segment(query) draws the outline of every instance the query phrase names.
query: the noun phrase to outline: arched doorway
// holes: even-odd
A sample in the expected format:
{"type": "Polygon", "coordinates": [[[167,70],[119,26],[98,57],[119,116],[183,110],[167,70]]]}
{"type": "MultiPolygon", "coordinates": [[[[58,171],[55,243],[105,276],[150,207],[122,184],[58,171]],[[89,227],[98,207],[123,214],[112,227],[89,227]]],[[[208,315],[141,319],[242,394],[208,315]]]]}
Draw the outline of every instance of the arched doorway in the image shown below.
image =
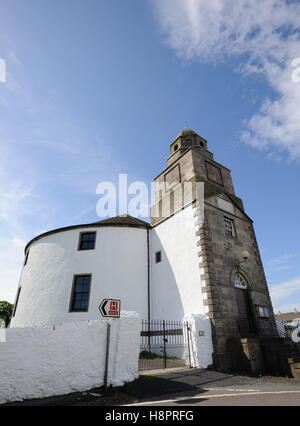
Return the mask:
{"type": "Polygon", "coordinates": [[[235,289],[235,293],[237,305],[238,315],[238,323],[240,334],[243,336],[248,336],[253,334],[253,323],[252,319],[250,303],[248,290],[248,286],[245,279],[241,273],[235,272],[232,277],[232,280],[234,284],[235,289]]]}

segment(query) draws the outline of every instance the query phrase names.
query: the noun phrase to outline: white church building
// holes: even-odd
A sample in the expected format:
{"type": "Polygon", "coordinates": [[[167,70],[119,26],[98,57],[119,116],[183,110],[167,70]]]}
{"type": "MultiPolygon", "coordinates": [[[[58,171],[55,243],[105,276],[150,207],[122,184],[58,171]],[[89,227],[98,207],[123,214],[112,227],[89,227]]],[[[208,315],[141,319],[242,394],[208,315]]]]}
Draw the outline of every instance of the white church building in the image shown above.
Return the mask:
{"type": "MultiPolygon", "coordinates": [[[[127,216],[116,217],[87,225],[80,225],[54,230],[37,237],[29,243],[26,249],[26,259],[19,286],[15,313],[10,327],[27,327],[49,325],[81,320],[99,319],[99,305],[104,298],[121,300],[122,310],[138,312],[142,318],[148,318],[148,309],[151,309],[151,318],[162,319],[182,320],[186,313],[204,313],[203,296],[199,290],[200,286],[196,239],[191,227],[190,236],[186,235],[186,229],[181,230],[176,224],[180,214],[152,229],[149,224],[138,219],[127,216]]],[[[189,207],[192,221],[192,207],[189,207]]]]}
{"type": "Polygon", "coordinates": [[[272,305],[252,221],[245,212],[242,200],[235,195],[230,170],[214,160],[214,156],[207,148],[207,141],[192,130],[186,129],[179,134],[171,145],[166,168],[153,180],[160,185],[156,193],[156,202],[151,211],[151,224],[129,216],[120,216],[89,224],[75,225],[46,232],[30,241],[25,250],[25,260],[17,294],[11,327],[26,327],[50,325],[100,318],[99,305],[104,298],[121,300],[122,310],[139,312],[141,319],[160,320],[183,320],[188,314],[205,315],[211,320],[214,351],[214,363],[222,368],[231,368],[240,355],[231,341],[240,342],[242,337],[255,335],[261,326],[274,320],[272,305]],[[193,185],[200,182],[204,188],[204,199],[200,202],[193,189],[182,197],[182,189],[187,182],[193,185]],[[168,213],[163,212],[164,199],[171,200],[168,213]],[[241,257],[242,251],[250,256],[246,262],[241,257]]]}

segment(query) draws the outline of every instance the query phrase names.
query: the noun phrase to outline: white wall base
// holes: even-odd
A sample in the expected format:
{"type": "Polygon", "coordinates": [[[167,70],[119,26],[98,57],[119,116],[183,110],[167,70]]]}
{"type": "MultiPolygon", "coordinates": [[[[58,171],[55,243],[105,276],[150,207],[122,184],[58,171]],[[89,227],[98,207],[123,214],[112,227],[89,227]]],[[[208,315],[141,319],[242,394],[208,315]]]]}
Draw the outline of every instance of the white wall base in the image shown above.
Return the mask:
{"type": "MultiPolygon", "coordinates": [[[[183,321],[187,321],[190,325],[191,329],[190,336],[191,358],[191,366],[195,368],[200,368],[205,369],[213,363],[213,358],[212,356],[214,351],[213,348],[212,339],[211,322],[209,317],[205,315],[193,314],[186,314],[183,321]]],[[[189,360],[187,353],[185,357],[186,365],[189,365],[189,360]]]]}
{"type": "MultiPolygon", "coordinates": [[[[107,323],[101,320],[94,321],[84,321],[76,323],[66,323],[61,326],[29,328],[6,329],[6,343],[0,343],[0,404],[8,402],[47,397],[91,389],[104,385],[107,323]]],[[[111,320],[111,336],[108,378],[108,385],[119,386],[138,377],[138,365],[140,338],[140,320],[137,314],[123,311],[121,318],[117,320],[111,320]]]]}

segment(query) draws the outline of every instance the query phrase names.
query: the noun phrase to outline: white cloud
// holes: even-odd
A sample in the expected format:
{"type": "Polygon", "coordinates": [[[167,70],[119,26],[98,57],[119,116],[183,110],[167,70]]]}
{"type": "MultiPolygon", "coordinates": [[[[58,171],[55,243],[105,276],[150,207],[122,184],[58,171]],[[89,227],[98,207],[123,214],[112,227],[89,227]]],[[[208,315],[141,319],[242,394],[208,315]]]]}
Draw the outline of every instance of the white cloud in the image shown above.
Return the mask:
{"type": "Polygon", "coordinates": [[[291,280],[271,286],[270,291],[271,297],[276,311],[280,310],[282,312],[286,312],[288,308],[294,310],[294,308],[300,309],[300,276],[291,280]],[[293,300],[293,302],[290,301],[293,300]]]}
{"type": "Polygon", "coordinates": [[[293,303],[287,304],[280,304],[278,305],[278,309],[275,310],[275,314],[280,312],[283,313],[295,312],[295,310],[296,308],[299,313],[299,319],[300,317],[300,299],[298,299],[298,301],[293,303]]]}
{"type": "Polygon", "coordinates": [[[275,272],[287,270],[289,269],[289,266],[287,265],[281,265],[283,266],[279,266],[272,269],[271,272],[275,272]]]}
{"type": "Polygon", "coordinates": [[[269,260],[267,263],[268,266],[276,266],[286,262],[292,259],[296,258],[300,256],[300,255],[299,251],[298,253],[293,253],[282,255],[273,259],[269,260]]]}
{"type": "Polygon", "coordinates": [[[266,263],[267,269],[267,271],[272,272],[287,270],[290,268],[290,261],[293,259],[300,257],[300,253],[293,253],[289,254],[286,254],[275,258],[270,260],[266,263]]]}
{"type": "Polygon", "coordinates": [[[166,38],[167,43],[176,53],[180,57],[186,60],[196,59],[205,62],[218,63],[232,58],[239,59],[239,65],[238,71],[245,75],[258,73],[264,76],[277,95],[275,99],[266,98],[257,114],[248,120],[242,133],[242,139],[258,149],[274,149],[278,152],[287,151],[292,159],[300,160],[300,83],[295,83],[292,79],[292,73],[296,71],[292,66],[292,61],[300,55],[300,42],[299,27],[300,6],[299,1],[273,0],[154,0],[158,18],[166,38]]]}
{"type": "Polygon", "coordinates": [[[17,237],[13,238],[12,242],[15,247],[22,248],[24,249],[26,245],[26,242],[23,240],[17,237]]]}

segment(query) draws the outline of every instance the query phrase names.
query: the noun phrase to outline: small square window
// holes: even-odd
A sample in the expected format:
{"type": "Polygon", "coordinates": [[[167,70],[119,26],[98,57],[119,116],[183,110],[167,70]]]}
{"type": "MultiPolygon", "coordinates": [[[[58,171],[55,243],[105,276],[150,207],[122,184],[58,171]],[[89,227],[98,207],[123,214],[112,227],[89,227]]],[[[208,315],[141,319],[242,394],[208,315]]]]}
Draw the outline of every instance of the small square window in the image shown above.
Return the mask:
{"type": "Polygon", "coordinates": [[[228,236],[235,236],[235,230],[233,221],[229,219],[225,218],[224,217],[224,221],[225,231],[228,236]]]}
{"type": "Polygon", "coordinates": [[[87,312],[89,305],[89,301],[91,282],[91,275],[82,275],[84,276],[78,275],[80,276],[75,276],[74,281],[71,298],[70,308],[70,312],[87,312]]]}
{"type": "Polygon", "coordinates": [[[159,251],[155,253],[155,261],[156,263],[160,263],[162,259],[161,251],[159,251]]]}
{"type": "Polygon", "coordinates": [[[261,306],[257,306],[257,313],[259,318],[270,318],[270,309],[267,307],[261,306]]]}
{"type": "Polygon", "coordinates": [[[79,250],[91,250],[95,249],[96,236],[96,232],[91,232],[87,233],[81,233],[80,235],[79,250]]]}

